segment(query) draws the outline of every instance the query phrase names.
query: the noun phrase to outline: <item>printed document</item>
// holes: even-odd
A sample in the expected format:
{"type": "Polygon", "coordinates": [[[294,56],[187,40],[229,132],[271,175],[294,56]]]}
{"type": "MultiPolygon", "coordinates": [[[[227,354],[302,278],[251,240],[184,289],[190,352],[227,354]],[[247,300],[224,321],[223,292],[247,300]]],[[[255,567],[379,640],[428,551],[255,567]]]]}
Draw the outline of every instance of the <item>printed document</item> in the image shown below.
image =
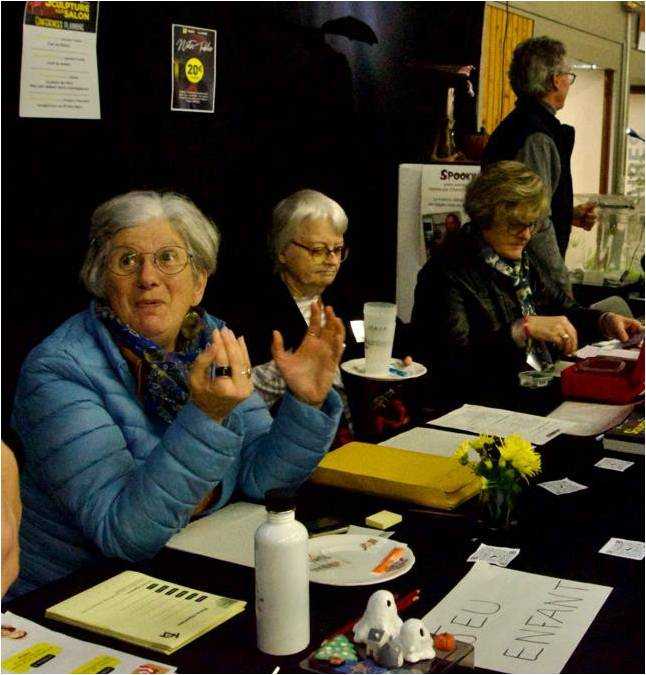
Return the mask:
{"type": "Polygon", "coordinates": [[[475,644],[475,667],[505,673],[557,673],[561,671],[612,590],[610,587],[544,576],[493,566],[483,562],[475,562],[471,571],[422,619],[431,633],[450,632],[459,640],[475,644]]]}
{"type": "Polygon", "coordinates": [[[571,433],[571,429],[576,428],[575,424],[569,421],[538,416],[501,409],[467,404],[427,423],[436,426],[459,429],[476,433],[503,436],[518,434],[533,444],[542,445],[553,439],[562,433],[571,433]]]}
{"type": "Polygon", "coordinates": [[[156,661],[135,656],[110,648],[73,638],[42,626],[10,612],[5,612],[2,616],[2,673],[44,672],[49,673],[168,673],[175,672],[176,668],[156,661]]]}
{"type": "Polygon", "coordinates": [[[440,456],[451,457],[462,442],[466,440],[473,440],[474,436],[470,434],[465,434],[424,427],[416,427],[410,430],[397,435],[379,444],[380,445],[440,456]]]}
{"type": "Polygon", "coordinates": [[[573,423],[573,427],[569,429],[567,433],[577,436],[596,436],[620,424],[634,408],[634,404],[624,405],[615,405],[585,402],[565,401],[546,417],[556,420],[564,421],[573,423]]]}

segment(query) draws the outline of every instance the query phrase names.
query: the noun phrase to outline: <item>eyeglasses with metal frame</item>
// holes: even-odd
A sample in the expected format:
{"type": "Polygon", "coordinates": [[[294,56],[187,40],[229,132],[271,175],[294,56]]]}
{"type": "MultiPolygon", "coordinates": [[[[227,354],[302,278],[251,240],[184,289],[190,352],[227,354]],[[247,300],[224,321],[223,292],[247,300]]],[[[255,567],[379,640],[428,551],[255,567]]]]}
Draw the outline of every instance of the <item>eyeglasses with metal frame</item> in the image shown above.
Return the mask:
{"type": "Polygon", "coordinates": [[[327,257],[333,255],[339,258],[339,262],[344,262],[347,258],[349,254],[349,247],[345,244],[333,247],[329,247],[324,245],[311,247],[303,244],[294,240],[290,240],[292,244],[307,251],[314,263],[319,264],[325,261],[327,257]]]}
{"type": "Polygon", "coordinates": [[[192,254],[184,248],[179,246],[163,246],[153,252],[141,252],[126,246],[117,246],[110,251],[107,258],[107,267],[113,273],[120,276],[129,276],[140,270],[143,265],[144,256],[152,255],[153,263],[158,271],[169,276],[173,276],[182,272],[193,258],[192,254]]]}

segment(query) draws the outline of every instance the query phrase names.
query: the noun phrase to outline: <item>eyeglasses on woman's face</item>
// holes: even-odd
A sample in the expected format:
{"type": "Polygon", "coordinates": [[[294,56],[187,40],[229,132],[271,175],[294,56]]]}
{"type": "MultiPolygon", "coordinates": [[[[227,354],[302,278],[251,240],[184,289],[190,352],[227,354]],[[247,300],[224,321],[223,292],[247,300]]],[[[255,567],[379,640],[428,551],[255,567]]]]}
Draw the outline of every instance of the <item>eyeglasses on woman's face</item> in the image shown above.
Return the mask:
{"type": "Polygon", "coordinates": [[[349,252],[349,247],[344,244],[338,246],[330,247],[324,245],[308,246],[294,240],[290,242],[296,246],[307,251],[312,261],[316,264],[320,264],[327,260],[327,258],[332,256],[338,259],[340,263],[347,259],[349,252]]]}
{"type": "Polygon", "coordinates": [[[533,235],[544,230],[545,228],[545,223],[541,220],[534,220],[529,222],[525,222],[518,219],[508,219],[505,224],[506,229],[509,234],[515,236],[522,234],[525,230],[529,230],[530,235],[533,235]]]}
{"type": "Polygon", "coordinates": [[[164,246],[153,252],[141,252],[127,246],[117,246],[109,252],[107,260],[107,267],[113,273],[120,276],[129,276],[140,270],[143,265],[145,256],[150,254],[157,271],[170,276],[177,275],[185,269],[193,256],[185,248],[178,246],[164,246]]]}
{"type": "Polygon", "coordinates": [[[569,71],[562,71],[558,73],[561,75],[567,75],[569,80],[569,85],[571,85],[575,82],[576,78],[576,73],[569,71]]]}

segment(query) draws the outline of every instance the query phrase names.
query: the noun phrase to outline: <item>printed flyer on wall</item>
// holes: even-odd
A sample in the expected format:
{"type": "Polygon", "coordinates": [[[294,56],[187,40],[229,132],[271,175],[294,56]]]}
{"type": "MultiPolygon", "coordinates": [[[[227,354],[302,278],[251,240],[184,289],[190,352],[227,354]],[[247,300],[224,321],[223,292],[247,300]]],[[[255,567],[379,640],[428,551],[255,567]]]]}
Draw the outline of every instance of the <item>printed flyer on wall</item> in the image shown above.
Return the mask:
{"type": "Polygon", "coordinates": [[[172,24],[172,85],[171,110],[176,111],[214,112],[215,79],[216,35],[216,30],[172,24]]]}
{"type": "Polygon", "coordinates": [[[478,165],[454,164],[423,165],[420,214],[424,245],[427,259],[432,257],[432,250],[442,243],[447,234],[460,228],[466,218],[463,205],[466,188],[469,183],[480,171],[478,165]]]}
{"type": "Polygon", "coordinates": [[[34,672],[57,673],[170,673],[177,671],[175,667],[146,659],[88,642],[69,637],[63,634],[46,628],[12,613],[8,612],[2,614],[1,636],[1,648],[2,654],[1,673],[25,673],[34,672]]]}
{"type": "Polygon", "coordinates": [[[101,119],[100,108],[96,45],[98,17],[98,2],[25,2],[19,112],[20,117],[79,119],[101,119]]]}

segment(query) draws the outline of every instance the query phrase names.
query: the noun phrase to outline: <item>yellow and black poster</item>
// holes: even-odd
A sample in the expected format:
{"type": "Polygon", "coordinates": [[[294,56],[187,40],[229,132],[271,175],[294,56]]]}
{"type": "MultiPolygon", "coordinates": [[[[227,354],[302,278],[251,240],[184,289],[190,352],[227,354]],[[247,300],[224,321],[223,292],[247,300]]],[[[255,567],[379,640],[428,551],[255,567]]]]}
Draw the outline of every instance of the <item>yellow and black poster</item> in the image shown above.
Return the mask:
{"type": "Polygon", "coordinates": [[[171,110],[178,111],[214,112],[216,36],[216,30],[172,24],[172,87],[171,110]]]}

